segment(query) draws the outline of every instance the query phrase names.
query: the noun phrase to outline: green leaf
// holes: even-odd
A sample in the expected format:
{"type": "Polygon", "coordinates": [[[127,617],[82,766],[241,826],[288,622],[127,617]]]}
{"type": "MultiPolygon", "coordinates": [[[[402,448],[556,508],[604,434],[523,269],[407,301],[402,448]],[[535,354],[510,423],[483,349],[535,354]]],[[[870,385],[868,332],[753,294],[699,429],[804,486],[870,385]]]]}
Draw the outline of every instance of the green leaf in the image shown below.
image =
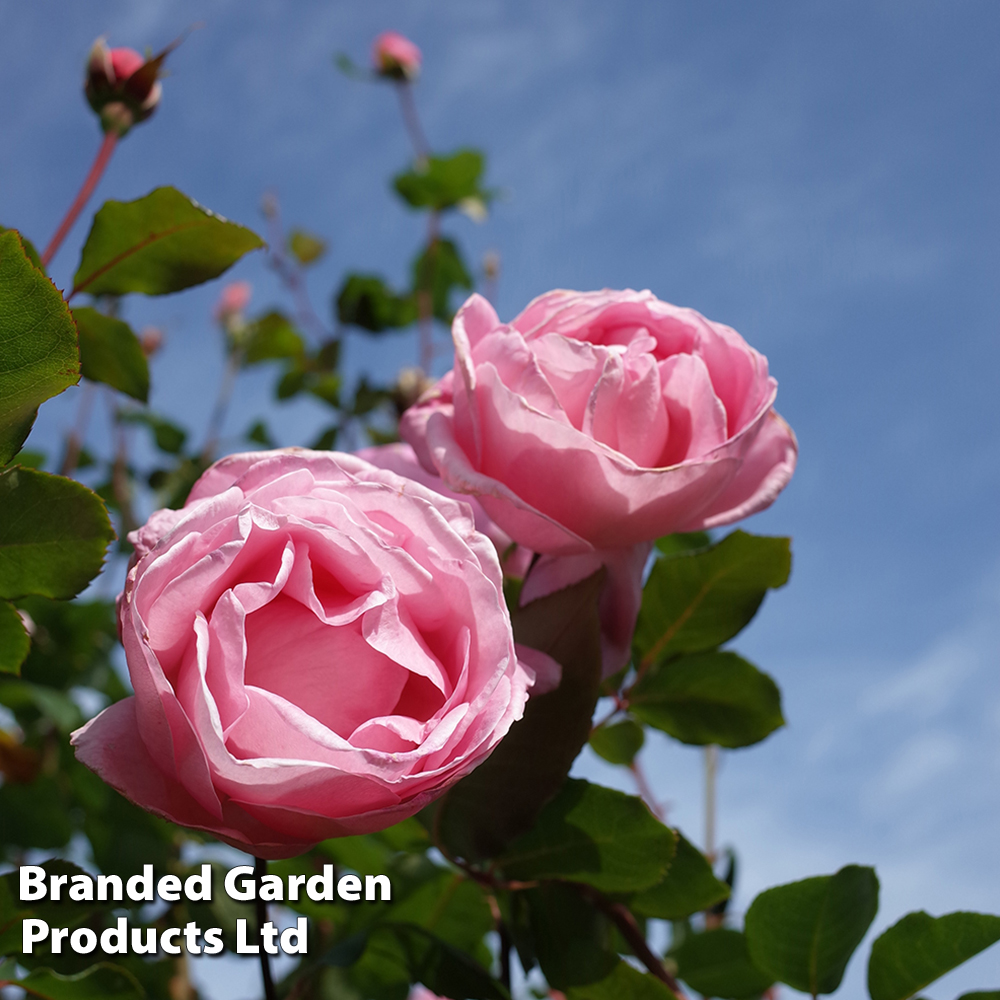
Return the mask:
{"type": "Polygon", "coordinates": [[[735,653],[715,651],[684,656],[650,668],[628,692],[629,711],[647,724],[663,731],[684,743],[695,745],[715,744],[731,748],[748,746],[759,742],[784,723],[779,689],[770,677],[735,653]]]}
{"type": "Polygon", "coordinates": [[[349,274],[336,297],[336,314],[340,323],[359,327],[372,333],[409,326],[417,320],[417,306],[412,296],[399,296],[377,275],[349,274]]]}
{"type": "Polygon", "coordinates": [[[0,472],[0,598],[15,599],[31,594],[63,599],[76,596],[101,570],[107,545],[116,538],[105,507],[97,495],[74,480],[15,466],[0,472]]]}
{"type": "Polygon", "coordinates": [[[943,975],[1000,940],[1000,916],[961,911],[934,918],[921,910],[906,915],[876,939],[872,946],[868,969],[868,987],[872,1000],[905,1000],[943,975]]]}
{"type": "Polygon", "coordinates": [[[650,975],[642,973],[626,962],[619,960],[610,975],[598,982],[569,988],[565,991],[567,1000],[674,1000],[674,994],[662,983],[650,975]]]}
{"type": "Polygon", "coordinates": [[[862,940],[877,912],[879,885],[874,869],[850,864],[833,875],[810,878],[767,890],[756,897],[746,915],[745,928],[750,955],[757,966],[795,989],[815,995],[832,993],[839,987],[850,958],[862,940]]]}
{"type": "Polygon", "coordinates": [[[270,360],[291,358],[296,360],[305,354],[305,346],[303,340],[286,315],[276,311],[272,311],[258,318],[249,324],[246,334],[243,360],[247,366],[270,360]]]}
{"type": "Polygon", "coordinates": [[[498,861],[508,879],[524,881],[559,879],[584,883],[605,892],[628,892],[652,887],[663,878],[675,850],[675,835],[655,818],[641,799],[579,779],[571,779],[542,811],[532,829],[512,842],[498,861]]]}
{"type": "Polygon", "coordinates": [[[706,548],[711,545],[711,538],[708,532],[693,532],[691,533],[677,533],[661,537],[655,544],[656,549],[661,555],[672,556],[706,548]]]}
{"type": "Polygon", "coordinates": [[[147,360],[138,339],[126,322],[104,315],[92,308],[82,307],[72,310],[79,335],[80,367],[82,375],[92,381],[104,383],[142,402],[147,402],[149,387],[149,373],[147,360]]]}
{"type": "Polygon", "coordinates": [[[472,290],[473,281],[454,242],[445,238],[439,238],[432,241],[428,247],[419,254],[413,263],[412,269],[415,292],[430,295],[431,314],[443,323],[450,324],[454,314],[451,302],[452,289],[472,290]]]}
{"type": "Polygon", "coordinates": [[[680,919],[705,910],[728,898],[730,893],[730,887],[715,877],[711,866],[703,854],[686,839],[679,831],[675,831],[677,842],[676,850],[665,877],[657,884],[633,896],[629,902],[630,909],[639,916],[672,920],[680,919]]]}
{"type": "Polygon", "coordinates": [[[75,327],[68,308],[55,286],[30,260],[16,231],[0,232],[0,465],[7,463],[19,449],[30,431],[38,405],[79,381],[79,360],[75,327]]]}
{"type": "Polygon", "coordinates": [[[24,979],[12,980],[12,984],[21,986],[30,996],[47,1000],[134,1000],[145,1000],[147,994],[132,974],[125,969],[103,961],[76,975],[64,976],[48,969],[34,969],[24,979]]]}
{"type": "Polygon", "coordinates": [[[589,742],[591,747],[600,757],[613,764],[630,765],[644,743],[644,732],[642,726],[629,718],[612,725],[602,725],[592,731],[589,742]]]}
{"type": "Polygon", "coordinates": [[[990,991],[978,991],[964,994],[957,1000],[1000,1000],[1000,990],[990,991]]]}
{"type": "Polygon", "coordinates": [[[769,588],[780,587],[787,582],[791,564],[790,541],[786,538],[750,535],[738,529],[710,548],[661,558],[655,562],[645,587],[634,642],[641,665],[645,667],[672,654],[708,650],[732,638],[752,619],[769,588]]]}
{"type": "Polygon", "coordinates": [[[321,238],[302,229],[293,229],[289,235],[287,243],[289,252],[293,255],[301,266],[308,266],[322,257],[327,248],[327,242],[321,238]]]}
{"type": "Polygon", "coordinates": [[[24,251],[32,265],[45,274],[46,270],[36,249],[33,243],[14,229],[0,225],[0,234],[11,232],[16,233],[19,237],[24,251]]]}
{"type": "Polygon", "coordinates": [[[30,649],[30,639],[23,622],[16,608],[7,601],[0,600],[0,673],[17,674],[30,649]]]}
{"type": "Polygon", "coordinates": [[[707,997],[718,997],[727,1000],[747,1000],[758,997],[773,984],[774,978],[756,967],[748,952],[747,942],[743,934],[733,929],[718,928],[687,937],[681,946],[672,956],[677,963],[678,975],[690,986],[707,997]]]}
{"type": "Polygon", "coordinates": [[[495,856],[515,837],[531,828],[544,805],[562,786],[578,753],[587,741],[600,682],[601,666],[600,630],[597,601],[604,574],[599,572],[586,580],[515,610],[511,615],[516,641],[547,653],[563,666],[562,679],[558,689],[529,699],[523,718],[514,725],[489,758],[443,796],[436,808],[437,831],[453,853],[470,861],[495,856]]]}
{"type": "Polygon", "coordinates": [[[608,976],[619,960],[614,948],[613,928],[606,917],[574,887],[558,883],[550,883],[522,893],[527,901],[531,937],[536,958],[549,984],[559,990],[599,981],[608,976]]]}
{"type": "Polygon", "coordinates": [[[422,928],[407,924],[387,923],[373,930],[368,947],[377,949],[387,937],[400,949],[410,981],[419,981],[434,993],[444,996],[469,998],[467,1000],[509,1000],[509,993],[485,969],[462,952],[452,947],[422,928]]]}
{"type": "Polygon", "coordinates": [[[263,240],[250,230],[212,213],[172,187],[161,187],[142,198],[129,202],[107,201],[97,213],[83,250],[71,297],[79,293],[120,295],[133,292],[155,295],[167,294],[208,281],[220,275],[248,252],[265,246],[263,240]]]}
{"type": "MultiPolygon", "coordinates": [[[[5,783],[0,786],[0,843],[17,845],[24,848],[36,848],[50,850],[60,848],[67,844],[73,833],[73,826],[64,803],[59,785],[54,778],[44,775],[27,784],[5,783]]],[[[66,925],[60,921],[60,926],[66,925]]]]}
{"type": "Polygon", "coordinates": [[[484,167],[484,157],[480,152],[470,149],[464,149],[446,157],[431,156],[413,170],[401,173],[394,178],[394,188],[411,208],[442,211],[455,206],[465,199],[474,198],[487,203],[492,195],[480,188],[479,183],[484,167]]]}
{"type": "Polygon", "coordinates": [[[155,443],[158,449],[167,454],[178,454],[182,451],[187,439],[187,432],[183,429],[165,418],[146,410],[121,410],[119,414],[119,420],[124,423],[138,424],[145,426],[152,432],[155,443]]]}

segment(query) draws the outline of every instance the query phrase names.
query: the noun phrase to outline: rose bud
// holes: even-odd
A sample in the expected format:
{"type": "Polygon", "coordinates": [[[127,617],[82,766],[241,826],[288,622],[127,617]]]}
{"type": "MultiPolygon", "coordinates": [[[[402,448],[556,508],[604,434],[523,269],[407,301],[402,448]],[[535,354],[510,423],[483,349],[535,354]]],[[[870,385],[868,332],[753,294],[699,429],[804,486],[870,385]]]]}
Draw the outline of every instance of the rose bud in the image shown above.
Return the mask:
{"type": "Polygon", "coordinates": [[[151,357],[159,351],[162,346],[164,339],[163,331],[156,327],[150,326],[143,329],[140,335],[139,339],[142,350],[144,354],[147,358],[151,357]]]}
{"type": "Polygon", "coordinates": [[[249,303],[252,295],[252,285],[246,281],[237,281],[226,284],[223,289],[214,308],[214,316],[220,324],[225,325],[234,317],[241,316],[249,303]]]}
{"type": "Polygon", "coordinates": [[[381,34],[375,39],[372,52],[372,61],[376,72],[381,76],[400,81],[413,81],[418,77],[422,61],[421,51],[414,43],[399,33],[389,31],[381,34]]]}
{"type": "Polygon", "coordinates": [[[587,293],[555,290],[536,299],[510,324],[502,324],[486,299],[474,294],[457,313],[453,325],[455,368],[402,417],[400,430],[427,469],[438,473],[451,490],[476,496],[488,515],[516,542],[537,552],[563,556],[627,548],[670,534],[724,526],[770,505],[792,476],[798,450],[793,432],[772,408],[777,389],[765,359],[732,329],[644,292],[606,290],[587,293]]]}
{"type": "Polygon", "coordinates": [[[100,118],[105,132],[114,131],[123,136],[133,125],[150,117],[159,103],[162,88],[158,80],[162,63],[169,49],[148,60],[131,48],[109,49],[104,39],[100,37],[93,45],[87,64],[85,92],[88,101],[100,118]]]}
{"type": "Polygon", "coordinates": [[[480,764],[521,715],[535,672],[518,658],[504,601],[500,567],[491,541],[475,530],[471,508],[349,454],[286,449],[233,455],[214,464],[196,483],[183,510],[161,510],[129,538],[136,549],[119,602],[119,626],[135,695],[111,705],[71,737],[79,759],[137,805],[177,823],[202,830],[261,858],[292,857],[325,838],[377,831],[411,816],[480,764]]]}

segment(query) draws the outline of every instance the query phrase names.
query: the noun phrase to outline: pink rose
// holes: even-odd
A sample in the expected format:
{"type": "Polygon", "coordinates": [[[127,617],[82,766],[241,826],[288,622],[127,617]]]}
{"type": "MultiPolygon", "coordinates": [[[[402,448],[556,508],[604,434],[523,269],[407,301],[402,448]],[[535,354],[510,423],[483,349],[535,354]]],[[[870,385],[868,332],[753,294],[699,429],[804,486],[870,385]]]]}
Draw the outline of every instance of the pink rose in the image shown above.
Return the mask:
{"type": "Polygon", "coordinates": [[[455,368],[404,415],[401,430],[427,468],[436,471],[453,491],[475,495],[488,515],[519,544],[548,554],[573,554],[629,547],[673,532],[698,530],[727,524],[766,508],[791,478],[798,450],[793,432],[772,408],[777,382],[768,375],[767,361],[733,330],[686,309],[662,302],[648,292],[606,290],[588,293],[555,290],[536,299],[510,324],[501,324],[488,301],[473,294],[453,322],[455,368]]]}
{"type": "Polygon", "coordinates": [[[123,135],[133,125],[151,116],[162,97],[162,87],[157,78],[159,74],[159,62],[144,73],[139,72],[148,61],[134,49],[124,47],[109,49],[104,38],[98,38],[93,45],[87,61],[85,86],[85,94],[92,107],[101,117],[105,131],[116,131],[123,135]]]}
{"type": "MultiPolygon", "coordinates": [[[[518,545],[492,521],[476,498],[456,493],[449,489],[440,477],[426,471],[420,464],[413,449],[404,442],[362,449],[355,454],[371,463],[417,481],[431,489],[453,499],[469,503],[473,512],[476,528],[494,543],[505,575],[525,579],[520,594],[520,607],[581,581],[604,567],[606,574],[599,601],[603,670],[604,677],[612,675],[627,663],[631,653],[632,638],[642,597],[642,577],[645,564],[651,550],[651,543],[604,552],[592,551],[572,556],[543,556],[535,561],[533,551],[518,545]]],[[[531,694],[544,693],[557,685],[558,675],[554,684],[545,666],[528,658],[522,647],[518,646],[519,655],[534,667],[539,678],[531,694]]]]}
{"type": "Polygon", "coordinates": [[[380,75],[396,79],[414,80],[419,74],[422,61],[421,51],[413,42],[397,32],[388,31],[379,35],[373,44],[372,55],[373,66],[380,75]]]}
{"type": "Polygon", "coordinates": [[[227,842],[264,858],[291,857],[324,838],[379,830],[413,814],[482,762],[522,712],[534,671],[517,660],[494,546],[474,528],[470,508],[351,455],[288,449],[231,456],[214,464],[197,482],[183,511],[157,511],[146,526],[129,536],[137,550],[119,604],[120,627],[135,696],[112,705],[72,736],[79,759],[139,806],[186,826],[207,830],[227,842]]]}

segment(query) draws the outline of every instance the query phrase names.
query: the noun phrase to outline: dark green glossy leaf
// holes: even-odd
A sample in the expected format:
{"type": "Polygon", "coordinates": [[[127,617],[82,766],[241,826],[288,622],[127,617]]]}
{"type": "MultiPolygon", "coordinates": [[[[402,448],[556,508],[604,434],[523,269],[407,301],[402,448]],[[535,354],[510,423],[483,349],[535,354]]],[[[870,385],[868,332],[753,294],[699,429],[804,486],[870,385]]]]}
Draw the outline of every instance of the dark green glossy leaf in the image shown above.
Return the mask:
{"type": "Polygon", "coordinates": [[[319,237],[302,229],[293,229],[289,235],[287,243],[288,250],[302,266],[308,266],[321,258],[326,251],[327,247],[326,241],[319,237]]]}
{"type": "Polygon", "coordinates": [[[417,256],[412,267],[414,287],[418,294],[425,294],[430,297],[430,313],[443,323],[450,324],[454,314],[451,300],[453,289],[469,290],[473,289],[473,281],[454,242],[445,238],[437,238],[417,256]]]}
{"type": "Polygon", "coordinates": [[[497,855],[513,838],[531,828],[543,806],[561,788],[578,753],[588,738],[601,675],[600,629],[596,605],[603,575],[598,573],[584,581],[515,610],[511,615],[516,641],[547,653],[563,666],[562,679],[557,690],[530,698],[524,714],[486,761],[451,789],[435,808],[438,833],[454,854],[472,861],[497,855]]]}
{"type": "Polygon", "coordinates": [[[602,758],[613,764],[629,765],[644,744],[644,732],[642,727],[633,720],[626,719],[611,725],[603,725],[593,730],[589,740],[591,748],[602,758]]]}
{"type": "Polygon", "coordinates": [[[798,990],[815,995],[833,993],[839,986],[849,961],[877,913],[879,884],[873,868],[849,865],[830,876],[820,876],[769,889],[757,896],[746,915],[745,928],[749,950],[755,964],[778,980],[798,990]]]}
{"type": "Polygon", "coordinates": [[[277,311],[272,311],[258,318],[249,324],[246,335],[243,359],[247,366],[270,360],[293,358],[300,358],[306,353],[303,339],[287,316],[277,311]]]}
{"type": "Polygon", "coordinates": [[[42,776],[28,784],[7,783],[0,786],[0,842],[17,845],[24,848],[57,849],[66,845],[73,833],[73,827],[57,783],[52,777],[42,776]]]}
{"type": "Polygon", "coordinates": [[[30,431],[38,405],[79,381],[79,360],[75,327],[66,303],[51,281],[31,262],[16,231],[0,232],[0,465],[7,463],[19,449],[30,431]]]}
{"type": "Polygon", "coordinates": [[[672,920],[680,919],[708,909],[729,897],[730,887],[715,877],[711,866],[703,854],[686,839],[679,831],[675,831],[677,842],[676,850],[665,877],[657,884],[633,896],[629,902],[630,909],[639,916],[672,920]]]}
{"type": "Polygon", "coordinates": [[[125,423],[144,425],[151,431],[156,445],[159,450],[168,454],[178,454],[182,451],[187,439],[187,432],[169,420],[147,410],[124,410],[119,412],[119,419],[125,423]]]}
{"type": "Polygon", "coordinates": [[[16,608],[7,601],[0,600],[0,673],[17,674],[30,649],[30,639],[16,608]]]}
{"type": "Polygon", "coordinates": [[[688,655],[651,667],[631,689],[628,695],[629,711],[643,722],[667,733],[682,742],[694,745],[716,744],[732,748],[754,745],[784,724],[779,688],[770,677],[735,653],[718,651],[688,655]]]}
{"type": "Polygon", "coordinates": [[[934,918],[922,910],[906,915],[876,939],[872,946],[868,969],[868,987],[872,1000],[905,1000],[943,975],[1000,940],[1000,916],[961,911],[934,918]]]}
{"type": "MultiPolygon", "coordinates": [[[[65,602],[39,597],[31,597],[19,602],[36,624],[30,653],[22,668],[22,677],[38,686],[63,690],[75,684],[103,690],[117,678],[112,667],[111,655],[117,643],[117,631],[114,601],[65,602]]],[[[113,691],[115,698],[125,695],[124,687],[118,682],[113,691]]]]}
{"type": "Polygon", "coordinates": [[[15,599],[31,594],[63,599],[75,596],[101,570],[107,545],[116,538],[105,507],[97,495],[73,480],[15,466],[0,472],[0,598],[15,599]]]}
{"type": "Polygon", "coordinates": [[[773,984],[774,978],[757,968],[748,953],[747,942],[742,933],[732,929],[718,928],[688,937],[672,956],[676,963],[679,977],[695,990],[707,997],[717,997],[726,1000],[747,1000],[758,997],[773,984]]]}
{"type": "Polygon", "coordinates": [[[249,229],[224,219],[199,205],[173,187],[162,187],[141,198],[130,202],[107,201],[97,213],[83,250],[80,265],[74,278],[73,295],[80,293],[120,295],[133,292],[155,295],[168,294],[218,277],[248,252],[265,246],[263,240],[249,229]]]}
{"type": "Polygon", "coordinates": [[[480,152],[470,149],[464,149],[446,157],[431,156],[414,169],[397,175],[394,181],[395,190],[411,208],[441,211],[455,206],[465,199],[476,199],[484,203],[491,199],[491,194],[479,187],[484,167],[484,157],[480,152]]]}
{"type": "Polygon", "coordinates": [[[675,834],[654,817],[641,799],[579,779],[571,779],[544,808],[533,828],[512,842],[498,861],[508,879],[524,881],[559,879],[584,883],[605,892],[628,892],[655,886],[663,877],[675,851],[675,834]]]}
{"type": "MultiPolygon", "coordinates": [[[[471,1000],[509,1000],[509,994],[500,983],[493,979],[485,969],[462,952],[452,947],[422,928],[410,925],[392,923],[380,926],[371,935],[369,947],[377,950],[386,938],[398,947],[410,981],[419,981],[433,992],[446,997],[462,997],[471,1000]]],[[[392,952],[388,952],[387,963],[391,960],[392,952]]]]}
{"type": "Polygon", "coordinates": [[[92,308],[83,307],[72,310],[79,335],[80,364],[81,374],[92,381],[104,383],[142,402],[147,402],[149,387],[149,371],[146,357],[138,339],[127,323],[100,313],[92,308]]]}
{"type": "Polygon", "coordinates": [[[769,588],[781,587],[787,581],[791,564],[789,538],[756,536],[737,530],[712,547],[660,558],[656,561],[646,584],[634,639],[638,658],[644,666],[657,662],[671,654],[708,650],[732,638],[752,619],[769,588]]]}
{"type": "Polygon", "coordinates": [[[145,1000],[146,994],[136,978],[128,970],[102,961],[84,972],[66,977],[48,969],[34,969],[25,978],[12,981],[27,991],[28,995],[43,1000],[134,1000],[145,1000]]]}
{"type": "Polygon", "coordinates": [[[957,999],[959,1000],[1000,1000],[1000,990],[978,991],[964,994],[957,999]]]}
{"type": "Polygon", "coordinates": [[[614,948],[612,926],[604,915],[572,886],[552,883],[522,893],[527,900],[531,935],[536,957],[548,983],[556,990],[596,982],[606,978],[619,960],[614,948]]]}
{"type": "Polygon", "coordinates": [[[565,991],[567,1000],[674,1000],[674,994],[662,983],[649,974],[642,973],[626,962],[619,960],[610,975],[600,981],[585,985],[571,987],[565,991]]]}
{"type": "Polygon", "coordinates": [[[345,280],[336,298],[336,312],[339,322],[346,325],[353,325],[372,333],[409,326],[417,320],[417,306],[413,296],[398,296],[378,275],[350,274],[345,280]]]}

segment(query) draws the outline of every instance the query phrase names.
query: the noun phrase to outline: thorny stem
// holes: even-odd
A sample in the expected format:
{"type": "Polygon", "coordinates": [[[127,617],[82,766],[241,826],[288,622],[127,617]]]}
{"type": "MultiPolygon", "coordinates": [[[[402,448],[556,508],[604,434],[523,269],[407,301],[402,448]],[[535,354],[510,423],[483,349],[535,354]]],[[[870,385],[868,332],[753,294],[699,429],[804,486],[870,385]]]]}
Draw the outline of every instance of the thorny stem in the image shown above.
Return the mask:
{"type": "Polygon", "coordinates": [[[428,217],[427,261],[430,266],[425,269],[430,273],[420,276],[420,284],[424,284],[423,278],[427,278],[426,287],[418,288],[417,297],[419,336],[419,364],[424,373],[429,373],[434,356],[433,333],[433,303],[431,285],[434,262],[439,240],[439,212],[431,210],[428,217]]]}
{"type": "Polygon", "coordinates": [[[243,352],[238,348],[231,348],[228,355],[217,398],[209,422],[204,446],[202,450],[202,457],[205,462],[210,462],[214,456],[225,418],[242,361],[243,352]]]}
{"type": "Polygon", "coordinates": [[[284,250],[285,236],[281,220],[279,204],[276,195],[269,192],[266,196],[264,204],[264,214],[268,221],[269,237],[268,262],[295,300],[297,315],[300,321],[322,340],[330,337],[330,332],[315,311],[309,298],[301,268],[297,263],[290,260],[284,250]]]}
{"type": "Polygon", "coordinates": [[[65,477],[71,476],[77,466],[85,437],[96,390],[96,384],[87,380],[82,388],[76,420],[74,425],[67,435],[65,453],[59,474],[65,477]]]}
{"type": "Polygon", "coordinates": [[[79,192],[49,243],[41,256],[42,264],[47,266],[55,255],[97,186],[117,145],[119,136],[113,129],[104,134],[103,140],[93,164],[79,192]]]}
{"type": "MultiPolygon", "coordinates": [[[[267,904],[261,897],[259,887],[261,878],[267,874],[267,863],[266,859],[255,857],[255,866],[254,875],[257,880],[258,886],[256,905],[256,913],[258,933],[262,934],[264,925],[267,921],[267,904]]],[[[269,958],[261,940],[260,949],[260,960],[264,990],[265,1000],[277,1000],[277,996],[270,966],[269,958]]]]}
{"type": "Polygon", "coordinates": [[[714,745],[707,745],[704,749],[705,789],[705,854],[711,864],[716,861],[716,780],[718,765],[718,747],[714,745]]]}
{"type": "Polygon", "coordinates": [[[579,886],[579,891],[597,905],[615,924],[635,955],[653,976],[661,980],[673,993],[677,1000],[688,1000],[676,978],[669,972],[660,958],[653,953],[630,911],[621,903],[615,902],[588,886],[579,886]]]}
{"type": "Polygon", "coordinates": [[[650,786],[640,763],[635,759],[628,765],[641,797],[651,811],[661,822],[665,822],[665,808],[655,797],[650,786]]]}
{"type": "Polygon", "coordinates": [[[396,88],[403,121],[415,150],[418,166],[424,166],[429,155],[429,145],[421,125],[413,96],[412,88],[408,80],[397,81],[396,88]]]}

